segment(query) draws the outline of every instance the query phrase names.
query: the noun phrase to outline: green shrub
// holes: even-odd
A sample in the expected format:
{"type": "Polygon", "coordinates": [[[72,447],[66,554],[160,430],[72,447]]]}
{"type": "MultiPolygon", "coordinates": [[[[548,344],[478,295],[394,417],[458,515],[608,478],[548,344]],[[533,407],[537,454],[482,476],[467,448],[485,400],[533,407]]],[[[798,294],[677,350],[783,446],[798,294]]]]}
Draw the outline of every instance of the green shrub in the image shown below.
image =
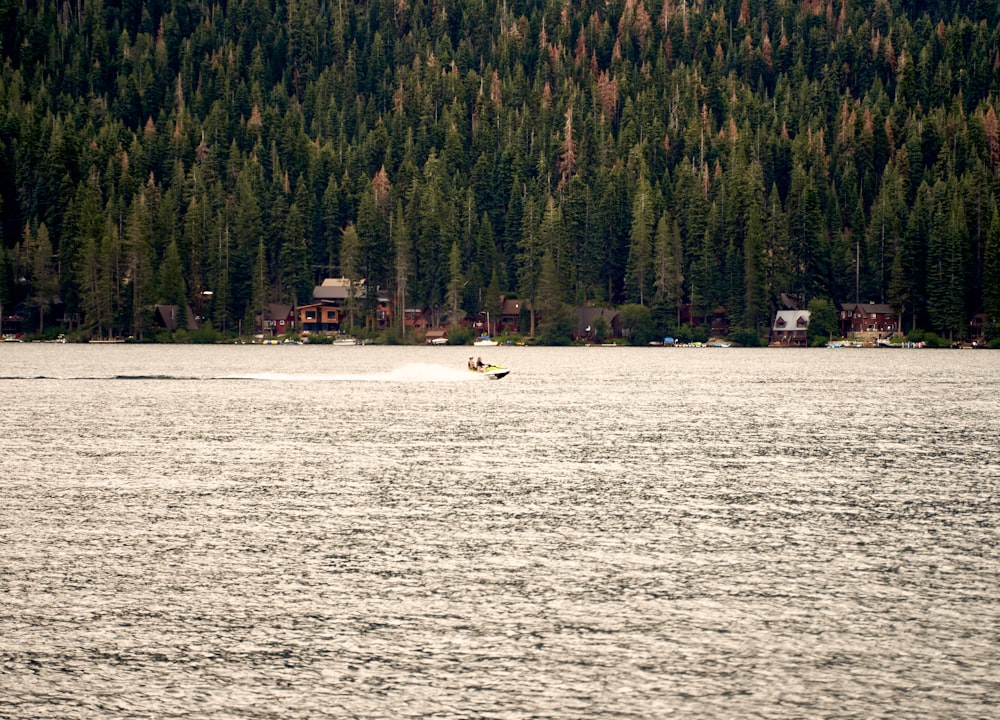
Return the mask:
{"type": "Polygon", "coordinates": [[[454,326],[447,331],[448,345],[471,345],[475,339],[475,335],[472,329],[459,326],[454,326]]]}
{"type": "Polygon", "coordinates": [[[374,339],[374,344],[381,345],[399,345],[403,344],[398,327],[392,326],[381,331],[374,339]]]}
{"type": "Polygon", "coordinates": [[[211,322],[206,321],[200,328],[189,333],[189,341],[194,344],[212,344],[219,341],[220,337],[219,333],[213,328],[211,322]]]}
{"type": "Polygon", "coordinates": [[[759,347],[763,346],[764,342],[755,330],[751,328],[736,328],[730,332],[728,339],[734,343],[746,347],[759,347]]]}
{"type": "Polygon", "coordinates": [[[951,346],[950,342],[935,333],[918,328],[913,330],[906,336],[906,341],[915,343],[924,342],[927,347],[932,348],[947,348],[951,346]]]}

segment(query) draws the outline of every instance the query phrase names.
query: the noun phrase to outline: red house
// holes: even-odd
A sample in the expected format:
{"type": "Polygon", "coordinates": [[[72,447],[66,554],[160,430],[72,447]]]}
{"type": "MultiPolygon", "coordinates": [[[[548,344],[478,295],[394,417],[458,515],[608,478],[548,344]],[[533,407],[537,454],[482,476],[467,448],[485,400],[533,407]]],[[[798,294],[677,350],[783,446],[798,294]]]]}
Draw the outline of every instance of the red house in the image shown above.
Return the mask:
{"type": "Polygon", "coordinates": [[[841,334],[845,337],[856,337],[860,335],[890,336],[898,330],[897,319],[894,315],[890,305],[883,303],[846,303],[841,306],[840,317],[840,324],[841,334]]]}
{"type": "Polygon", "coordinates": [[[294,314],[290,305],[277,303],[270,303],[264,311],[261,319],[260,332],[264,335],[270,337],[283,336],[287,332],[293,329],[294,325],[294,314]]]}

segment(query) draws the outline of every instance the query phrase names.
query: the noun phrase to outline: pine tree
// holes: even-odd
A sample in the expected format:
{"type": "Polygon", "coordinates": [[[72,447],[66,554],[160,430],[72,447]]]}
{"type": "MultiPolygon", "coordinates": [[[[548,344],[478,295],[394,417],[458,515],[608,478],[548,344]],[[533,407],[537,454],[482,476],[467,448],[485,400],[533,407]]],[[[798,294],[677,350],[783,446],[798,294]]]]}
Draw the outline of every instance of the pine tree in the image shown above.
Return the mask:
{"type": "Polygon", "coordinates": [[[251,302],[249,310],[254,317],[255,324],[262,332],[264,328],[264,315],[267,309],[270,297],[270,288],[267,277],[267,258],[263,236],[261,236],[258,243],[257,255],[253,273],[251,302]]]}
{"type": "Polygon", "coordinates": [[[759,164],[752,165],[749,201],[745,229],[743,255],[743,274],[745,290],[742,317],[744,326],[759,333],[762,327],[768,323],[766,302],[769,294],[766,273],[766,248],[767,240],[765,232],[764,205],[765,200],[759,164]]]}
{"type": "Polygon", "coordinates": [[[521,297],[526,298],[529,302],[530,325],[529,334],[535,336],[535,313],[534,300],[537,292],[541,258],[544,253],[539,231],[540,220],[537,216],[537,209],[533,200],[529,198],[525,206],[521,226],[521,235],[518,244],[518,287],[521,297]]]}
{"type": "Polygon", "coordinates": [[[172,240],[166,248],[164,259],[159,267],[157,284],[159,301],[164,304],[176,305],[180,312],[179,317],[183,317],[187,306],[187,291],[183,275],[183,268],[176,240],[172,240]]]}
{"type": "Polygon", "coordinates": [[[352,223],[342,230],[340,245],[340,252],[339,265],[343,274],[349,281],[349,286],[347,304],[349,323],[349,327],[354,328],[354,319],[357,308],[356,289],[362,278],[361,264],[362,260],[362,251],[360,239],[356,229],[352,223]]]}
{"type": "Polygon", "coordinates": [[[130,291],[129,298],[131,313],[131,331],[138,340],[142,341],[148,328],[153,303],[155,299],[152,237],[152,224],[146,189],[144,189],[135,198],[129,210],[126,223],[125,250],[127,261],[127,283],[130,291]]]}
{"type": "Polygon", "coordinates": [[[400,337],[405,338],[405,317],[407,297],[407,285],[410,272],[411,241],[404,214],[402,201],[398,200],[391,228],[391,237],[395,262],[396,310],[400,325],[400,337]]]}
{"type": "Polygon", "coordinates": [[[295,306],[309,301],[312,297],[313,279],[311,268],[311,253],[307,243],[305,218],[297,203],[293,203],[290,207],[285,222],[284,242],[281,252],[282,286],[287,299],[295,306]]]}
{"type": "Polygon", "coordinates": [[[658,220],[655,236],[654,259],[654,268],[656,295],[657,300],[672,311],[674,326],[680,326],[682,305],[683,261],[681,250],[680,231],[676,220],[672,220],[667,212],[663,212],[658,220]]]}
{"type": "Polygon", "coordinates": [[[928,249],[928,310],[935,329],[944,336],[953,340],[961,336],[967,321],[965,314],[965,301],[967,264],[965,254],[968,241],[968,229],[965,221],[963,204],[955,186],[941,180],[934,188],[935,206],[928,249]]]}
{"type": "Polygon", "coordinates": [[[650,297],[654,279],[653,266],[653,231],[655,214],[651,186],[644,174],[640,179],[632,206],[632,218],[626,280],[626,285],[630,299],[644,306],[650,297]]]}
{"type": "Polygon", "coordinates": [[[574,331],[571,312],[564,300],[564,286],[556,263],[551,251],[546,250],[541,258],[535,308],[538,314],[540,338],[543,343],[558,345],[569,343],[574,331]]]}
{"type": "Polygon", "coordinates": [[[984,256],[983,292],[984,298],[984,309],[989,323],[995,326],[1000,324],[1000,212],[994,203],[984,256]]]}
{"type": "Polygon", "coordinates": [[[456,327],[464,316],[464,310],[460,307],[462,292],[466,282],[462,266],[462,256],[457,241],[452,243],[449,255],[449,279],[447,288],[446,301],[449,311],[449,319],[451,327],[456,327]]]}
{"type": "Polygon", "coordinates": [[[22,242],[22,250],[25,255],[24,264],[29,274],[29,282],[32,289],[31,297],[38,310],[38,334],[44,333],[44,319],[58,291],[58,277],[53,266],[53,250],[48,228],[45,223],[41,223],[33,235],[27,227],[22,242]]]}

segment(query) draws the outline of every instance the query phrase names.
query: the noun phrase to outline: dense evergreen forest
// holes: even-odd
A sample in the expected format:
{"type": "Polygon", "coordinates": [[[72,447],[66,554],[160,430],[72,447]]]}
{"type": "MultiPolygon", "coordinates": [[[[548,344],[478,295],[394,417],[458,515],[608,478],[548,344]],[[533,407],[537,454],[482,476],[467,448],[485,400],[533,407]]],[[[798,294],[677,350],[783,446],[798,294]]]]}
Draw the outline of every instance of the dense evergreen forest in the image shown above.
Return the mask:
{"type": "Polygon", "coordinates": [[[1000,3],[995,0],[537,0],[0,0],[0,204],[0,302],[28,310],[35,331],[68,322],[78,334],[149,336],[154,303],[186,305],[226,330],[251,321],[269,301],[304,303],[322,277],[365,278],[370,302],[378,291],[412,307],[458,308],[471,314],[495,307],[501,293],[531,300],[543,323],[555,323],[572,304],[645,305],[660,332],[677,326],[683,306],[696,316],[722,305],[735,328],[764,333],[783,292],[809,300],[889,302],[909,327],[962,338],[975,312],[1000,322],[1000,3]]]}

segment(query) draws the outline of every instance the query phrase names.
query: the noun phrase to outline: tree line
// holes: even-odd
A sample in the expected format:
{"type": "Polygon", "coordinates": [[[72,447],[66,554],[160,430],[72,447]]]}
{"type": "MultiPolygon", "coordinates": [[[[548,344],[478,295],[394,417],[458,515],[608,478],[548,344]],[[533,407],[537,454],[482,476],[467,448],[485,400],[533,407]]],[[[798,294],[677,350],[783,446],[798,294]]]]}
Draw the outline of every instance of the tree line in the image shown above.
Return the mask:
{"type": "Polygon", "coordinates": [[[252,321],[269,302],[305,303],[322,276],[365,278],[370,308],[381,291],[401,306],[496,312],[501,294],[528,299],[551,328],[565,321],[565,308],[584,304],[644,306],[661,333],[719,307],[746,336],[764,333],[783,293],[810,300],[889,302],[905,326],[963,338],[972,315],[984,312],[992,329],[1000,322],[1000,133],[996,109],[1000,78],[1000,6],[987,0],[859,2],[855,0],[543,0],[374,0],[350,3],[303,0],[0,2],[0,233],[0,302],[28,309],[39,330],[67,323],[83,334],[149,336],[153,304],[188,306],[224,331],[252,321]]]}

